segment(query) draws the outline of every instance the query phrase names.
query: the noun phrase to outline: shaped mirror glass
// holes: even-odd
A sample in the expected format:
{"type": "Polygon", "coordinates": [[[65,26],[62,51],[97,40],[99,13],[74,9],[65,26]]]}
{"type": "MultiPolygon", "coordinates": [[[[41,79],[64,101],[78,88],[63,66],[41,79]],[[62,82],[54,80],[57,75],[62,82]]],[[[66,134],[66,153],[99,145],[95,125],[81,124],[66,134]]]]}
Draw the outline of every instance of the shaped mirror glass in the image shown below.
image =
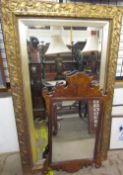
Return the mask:
{"type": "Polygon", "coordinates": [[[56,106],[55,112],[57,116],[57,130],[58,131],[53,134],[52,143],[52,162],[56,162],[75,160],[80,159],[78,160],[85,159],[94,159],[96,148],[96,143],[98,127],[98,121],[101,116],[100,113],[100,101],[97,99],[94,100],[74,101],[63,101],[59,102],[56,106]]]}

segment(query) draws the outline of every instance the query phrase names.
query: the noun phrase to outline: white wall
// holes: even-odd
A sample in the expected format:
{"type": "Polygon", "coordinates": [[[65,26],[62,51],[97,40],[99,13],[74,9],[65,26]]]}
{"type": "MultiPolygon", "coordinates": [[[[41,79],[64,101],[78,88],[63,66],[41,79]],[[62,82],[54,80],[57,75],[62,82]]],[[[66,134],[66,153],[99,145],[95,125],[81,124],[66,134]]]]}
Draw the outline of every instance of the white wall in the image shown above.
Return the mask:
{"type": "Polygon", "coordinates": [[[1,153],[10,152],[14,152],[19,151],[19,147],[18,142],[16,126],[15,121],[15,117],[14,113],[13,106],[12,98],[10,97],[3,97],[5,98],[0,98],[0,155],[1,153]]]}
{"type": "Polygon", "coordinates": [[[112,108],[112,116],[115,116],[113,117],[118,116],[123,116],[123,106],[114,106],[117,105],[123,105],[123,88],[116,88],[114,91],[113,105],[114,105],[112,108]]]}

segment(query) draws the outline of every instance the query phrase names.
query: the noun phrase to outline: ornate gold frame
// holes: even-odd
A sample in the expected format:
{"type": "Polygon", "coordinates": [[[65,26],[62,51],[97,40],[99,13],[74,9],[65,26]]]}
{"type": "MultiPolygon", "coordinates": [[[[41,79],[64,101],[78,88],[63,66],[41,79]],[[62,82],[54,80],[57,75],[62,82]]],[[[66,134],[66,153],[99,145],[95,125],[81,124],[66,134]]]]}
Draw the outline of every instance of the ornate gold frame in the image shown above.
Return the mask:
{"type": "Polygon", "coordinates": [[[111,98],[105,111],[105,115],[103,123],[103,128],[102,133],[103,131],[102,148],[102,160],[106,158],[108,148],[110,131],[111,115],[112,100],[114,85],[116,66],[118,51],[120,35],[122,14],[120,9],[116,7],[100,6],[96,5],[80,4],[64,4],[52,3],[37,1],[28,1],[6,0],[2,0],[2,20],[4,36],[6,51],[7,55],[10,74],[11,85],[13,98],[14,102],[14,106],[16,118],[18,135],[19,139],[21,155],[23,169],[25,174],[30,174],[36,171],[41,170],[40,166],[33,165],[32,158],[28,128],[27,117],[27,112],[25,106],[25,99],[24,97],[25,93],[23,87],[23,81],[21,67],[18,33],[17,28],[17,23],[18,17],[49,17],[53,18],[56,17],[80,19],[89,19],[108,20],[110,23],[111,32],[110,30],[110,41],[108,57],[108,62],[109,68],[107,72],[106,91],[111,94],[111,98]]]}

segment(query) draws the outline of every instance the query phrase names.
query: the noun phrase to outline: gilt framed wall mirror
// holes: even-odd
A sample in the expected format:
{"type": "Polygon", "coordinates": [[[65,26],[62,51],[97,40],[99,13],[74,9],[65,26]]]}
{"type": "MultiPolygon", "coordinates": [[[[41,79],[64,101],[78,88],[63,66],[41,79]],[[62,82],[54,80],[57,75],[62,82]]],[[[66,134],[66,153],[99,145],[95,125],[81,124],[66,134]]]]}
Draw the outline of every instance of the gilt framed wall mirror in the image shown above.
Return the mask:
{"type": "MultiPolygon", "coordinates": [[[[46,104],[42,95],[43,88],[46,87],[50,93],[58,83],[66,84],[66,77],[73,72],[78,71],[88,77],[93,77],[93,85],[98,86],[98,87],[103,95],[110,94],[110,98],[107,103],[103,116],[101,132],[102,134],[100,144],[101,161],[105,159],[107,155],[110,129],[111,111],[113,91],[115,77],[116,65],[119,44],[122,15],[119,8],[113,7],[83,4],[63,4],[35,1],[22,1],[18,2],[15,0],[10,1],[2,0],[2,23],[6,50],[10,74],[12,92],[19,140],[22,164],[25,173],[32,173],[43,170],[48,168],[48,148],[49,140],[48,133],[49,131],[47,109],[46,104]]],[[[76,111],[77,107],[78,99],[74,106],[76,111]]]]}

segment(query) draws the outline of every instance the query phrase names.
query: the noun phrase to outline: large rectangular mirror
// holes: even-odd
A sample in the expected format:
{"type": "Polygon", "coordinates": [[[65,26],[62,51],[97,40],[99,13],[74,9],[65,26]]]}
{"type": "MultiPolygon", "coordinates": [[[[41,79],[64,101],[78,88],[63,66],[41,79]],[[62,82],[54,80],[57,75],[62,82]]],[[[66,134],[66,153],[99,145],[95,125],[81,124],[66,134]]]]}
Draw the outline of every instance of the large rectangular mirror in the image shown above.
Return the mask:
{"type": "MultiPolygon", "coordinates": [[[[27,98],[27,103],[29,107],[30,111],[29,112],[30,117],[28,122],[32,121],[33,128],[36,133],[38,138],[34,140],[36,146],[39,152],[34,153],[35,159],[36,164],[44,163],[46,159],[47,154],[45,152],[48,144],[47,139],[45,140],[39,135],[43,128],[47,133],[47,122],[46,109],[43,97],[41,97],[41,92],[43,87],[47,87],[50,91],[54,86],[60,82],[66,83],[65,78],[68,73],[75,71],[79,71],[86,75],[94,77],[94,84],[99,85],[101,89],[105,92],[106,84],[106,75],[107,63],[107,59],[108,53],[107,51],[109,43],[109,35],[108,35],[110,31],[109,26],[109,21],[105,20],[100,21],[98,20],[85,20],[55,19],[45,18],[41,19],[27,18],[29,19],[22,18],[18,18],[18,29],[21,34],[19,37],[21,56],[22,70],[23,74],[24,86],[26,88],[28,82],[28,90],[29,94],[26,94],[27,98]],[[29,101],[31,102],[29,106],[29,101]]],[[[81,158],[84,157],[80,155],[81,158]]],[[[78,156],[76,153],[76,157],[78,156]]],[[[27,89],[24,90],[27,91],[27,89]]]]}
{"type": "Polygon", "coordinates": [[[104,94],[108,92],[111,97],[108,103],[108,107],[106,108],[103,122],[104,122],[102,130],[104,134],[102,140],[102,159],[106,158],[108,146],[110,126],[110,118],[114,80],[120,33],[121,23],[121,13],[119,9],[115,7],[109,7],[78,4],[68,4],[46,3],[36,1],[23,2],[25,1],[18,2],[15,0],[10,1],[8,6],[7,0],[2,0],[2,20],[4,35],[6,49],[10,73],[12,92],[14,103],[20,146],[23,167],[24,171],[34,172],[43,168],[47,161],[47,151],[48,139],[47,135],[48,131],[48,120],[44,100],[42,96],[42,90],[44,87],[48,87],[49,91],[58,83],[62,81],[65,85],[65,77],[72,71],[79,71],[86,75],[95,77],[93,83],[100,86],[104,94]]]}
{"type": "Polygon", "coordinates": [[[89,20],[52,19],[48,18],[39,19],[31,18],[26,19],[24,18],[18,18],[18,29],[20,34],[19,37],[21,55],[22,71],[26,73],[23,74],[24,85],[26,86],[28,82],[28,89],[30,90],[30,94],[26,94],[27,96],[27,103],[32,102],[30,105],[30,109],[32,109],[29,114],[33,124],[38,136],[38,142],[36,139],[36,144],[39,150],[36,154],[36,163],[40,163],[44,161],[46,157],[43,150],[47,145],[46,141],[43,141],[39,134],[44,125],[47,132],[47,123],[46,110],[44,100],[41,96],[41,92],[44,87],[48,87],[50,91],[57,83],[61,82],[65,83],[65,78],[68,73],[75,71],[80,71],[84,74],[90,76],[94,76],[94,83],[99,86],[105,92],[106,85],[105,83],[106,75],[107,63],[109,36],[109,21],[89,20]]]}

